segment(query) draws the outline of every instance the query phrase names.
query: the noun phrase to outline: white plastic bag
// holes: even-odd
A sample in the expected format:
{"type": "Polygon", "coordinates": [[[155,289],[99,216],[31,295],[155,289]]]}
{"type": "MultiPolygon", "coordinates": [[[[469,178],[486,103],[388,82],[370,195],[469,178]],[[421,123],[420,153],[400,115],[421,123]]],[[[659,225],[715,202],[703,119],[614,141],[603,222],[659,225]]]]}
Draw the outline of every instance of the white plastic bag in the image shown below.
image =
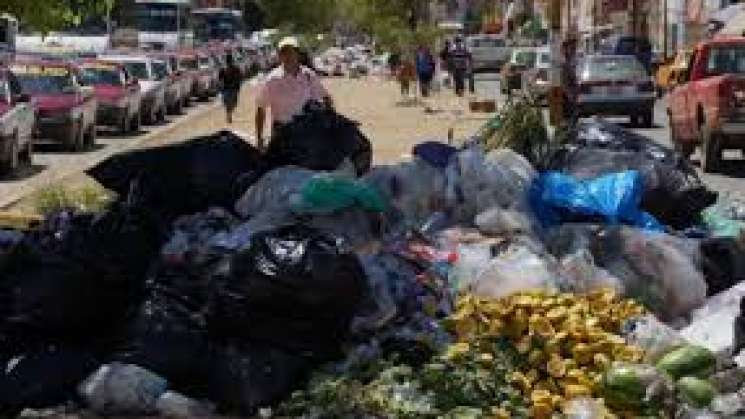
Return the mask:
{"type": "Polygon", "coordinates": [[[159,397],[166,392],[168,384],[165,379],[141,367],[129,364],[111,363],[102,366],[80,385],[78,391],[91,409],[98,414],[105,415],[149,415],[157,412],[156,403],[159,397]]]}
{"type": "Polygon", "coordinates": [[[643,349],[645,354],[645,361],[651,363],[655,363],[662,357],[674,349],[678,347],[686,344],[686,342],[676,330],[661,322],[653,315],[647,315],[627,320],[624,324],[622,330],[622,334],[629,345],[633,345],[643,349]]]}
{"type": "Polygon", "coordinates": [[[475,224],[483,234],[495,236],[529,235],[533,233],[531,218],[526,213],[514,210],[509,210],[496,207],[476,215],[475,224]]]}
{"type": "Polygon", "coordinates": [[[506,250],[487,262],[467,286],[469,292],[483,297],[498,298],[506,297],[520,292],[537,290],[550,291],[557,291],[555,271],[551,266],[551,261],[545,259],[521,244],[512,244],[506,250]]]}

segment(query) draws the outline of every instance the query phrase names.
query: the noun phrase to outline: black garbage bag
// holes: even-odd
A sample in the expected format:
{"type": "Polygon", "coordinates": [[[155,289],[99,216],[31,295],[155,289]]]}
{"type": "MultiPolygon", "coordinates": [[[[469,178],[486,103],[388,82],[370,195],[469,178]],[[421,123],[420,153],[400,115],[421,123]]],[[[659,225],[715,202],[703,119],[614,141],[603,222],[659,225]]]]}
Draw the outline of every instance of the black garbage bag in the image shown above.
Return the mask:
{"type": "Polygon", "coordinates": [[[213,278],[208,311],[208,326],[210,333],[222,338],[234,337],[271,345],[288,350],[306,353],[312,358],[327,359],[338,355],[342,343],[348,334],[350,322],[364,296],[366,288],[365,273],[356,255],[348,250],[341,240],[329,234],[301,225],[293,225],[255,235],[248,249],[228,259],[223,273],[213,278]]]}
{"type": "Polygon", "coordinates": [[[76,386],[98,367],[99,363],[95,355],[82,347],[50,345],[49,346],[18,354],[12,360],[3,363],[0,372],[0,417],[15,417],[23,408],[45,408],[59,405],[76,398],[76,386]]]}
{"type": "Polygon", "coordinates": [[[350,120],[334,111],[316,103],[310,102],[304,109],[303,113],[297,116],[289,123],[284,125],[274,133],[266,154],[267,162],[273,167],[293,165],[313,170],[324,170],[328,171],[337,169],[346,158],[353,164],[359,176],[369,171],[372,163],[372,147],[370,142],[359,129],[359,123],[350,120]]]}
{"type": "Polygon", "coordinates": [[[227,343],[222,346],[214,346],[212,351],[209,384],[209,399],[218,404],[220,411],[224,413],[237,413],[243,416],[253,416],[259,408],[269,406],[289,396],[292,391],[303,387],[305,380],[314,364],[302,356],[264,345],[227,343]]]}
{"type": "Polygon", "coordinates": [[[173,389],[194,396],[205,396],[209,368],[209,350],[206,323],[200,306],[179,292],[161,287],[150,295],[143,304],[137,317],[131,324],[127,346],[118,352],[114,359],[121,362],[140,366],[168,379],[173,389]]]}
{"type": "Polygon", "coordinates": [[[735,285],[745,280],[745,247],[735,239],[731,238],[712,238],[702,240],[700,246],[703,261],[702,265],[702,269],[707,285],[707,294],[711,296],[726,290],[735,285]]]}
{"type": "Polygon", "coordinates": [[[120,194],[126,194],[132,182],[139,179],[140,187],[147,207],[167,217],[200,212],[214,206],[230,208],[245,190],[246,184],[240,186],[244,189],[237,188],[235,184],[244,173],[256,170],[262,166],[262,159],[259,151],[242,138],[229,131],[222,131],[209,136],[194,138],[184,142],[166,146],[134,151],[113,156],[86,172],[105,187],[120,194]]]}
{"type": "Polygon", "coordinates": [[[688,228],[697,224],[702,210],[716,202],[717,194],[707,189],[691,164],[678,153],[647,138],[614,124],[600,120],[579,123],[568,137],[572,140],[555,152],[543,169],[558,171],[583,179],[595,178],[603,175],[630,170],[636,170],[640,172],[644,180],[645,189],[642,200],[642,208],[664,223],[678,229],[688,228]]]}
{"type": "Polygon", "coordinates": [[[88,342],[92,345],[98,345],[117,337],[141,298],[147,270],[160,245],[162,235],[159,220],[150,216],[147,211],[124,203],[116,203],[104,213],[96,215],[63,212],[50,217],[38,230],[28,234],[16,248],[0,273],[0,301],[4,302],[0,311],[0,332],[16,350],[22,350],[26,345],[50,342],[88,342]]]}

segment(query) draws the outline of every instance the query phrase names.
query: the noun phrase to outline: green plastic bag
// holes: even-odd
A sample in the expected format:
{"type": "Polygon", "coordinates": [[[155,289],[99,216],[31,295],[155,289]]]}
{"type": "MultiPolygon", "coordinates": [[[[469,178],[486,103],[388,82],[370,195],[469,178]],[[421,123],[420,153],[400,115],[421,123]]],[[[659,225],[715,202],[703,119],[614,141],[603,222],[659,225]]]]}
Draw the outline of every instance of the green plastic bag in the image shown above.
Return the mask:
{"type": "Polygon", "coordinates": [[[321,174],[313,177],[304,185],[300,192],[299,199],[292,204],[293,212],[304,214],[327,214],[353,207],[358,207],[371,212],[384,212],[387,208],[387,204],[375,188],[356,179],[330,174],[321,174]]]}

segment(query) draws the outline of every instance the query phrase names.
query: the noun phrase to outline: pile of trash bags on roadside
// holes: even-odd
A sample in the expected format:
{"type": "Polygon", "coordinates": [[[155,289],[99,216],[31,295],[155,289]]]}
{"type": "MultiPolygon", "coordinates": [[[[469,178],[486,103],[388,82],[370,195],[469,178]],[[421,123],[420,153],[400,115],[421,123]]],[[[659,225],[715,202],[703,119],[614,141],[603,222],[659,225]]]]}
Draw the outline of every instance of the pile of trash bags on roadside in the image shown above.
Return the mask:
{"type": "Polygon", "coordinates": [[[689,164],[672,151],[600,120],[583,123],[541,169],[509,148],[486,152],[477,144],[459,149],[434,141],[416,145],[410,161],[372,167],[370,145],[353,123],[331,113],[300,118],[290,130],[333,133],[341,144],[326,162],[310,142],[295,150],[290,142],[264,156],[237,133],[225,131],[164,147],[123,153],[99,164],[87,173],[119,196],[103,213],[58,212],[33,231],[0,233],[0,416],[47,417],[78,412],[101,416],[207,417],[211,416],[476,418],[487,417],[728,417],[745,413],[745,358],[737,357],[745,346],[745,244],[740,235],[745,205],[709,192],[689,164]]]}

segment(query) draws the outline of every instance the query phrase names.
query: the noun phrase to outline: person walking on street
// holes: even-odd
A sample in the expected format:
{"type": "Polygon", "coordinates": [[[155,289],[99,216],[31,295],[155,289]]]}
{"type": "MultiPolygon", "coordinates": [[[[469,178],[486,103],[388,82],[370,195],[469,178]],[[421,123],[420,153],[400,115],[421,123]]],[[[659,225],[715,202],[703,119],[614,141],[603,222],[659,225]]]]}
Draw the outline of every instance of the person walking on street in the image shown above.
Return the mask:
{"type": "Polygon", "coordinates": [[[433,79],[436,68],[436,64],[433,56],[428,47],[422,46],[417,50],[416,61],[416,70],[422,96],[427,97],[429,96],[431,84],[433,79]]]}
{"type": "Polygon", "coordinates": [[[223,104],[225,108],[227,123],[232,125],[233,119],[233,115],[238,104],[240,91],[243,78],[242,73],[239,68],[235,65],[234,59],[232,54],[228,54],[226,58],[226,66],[220,70],[219,75],[223,104]]]}
{"type": "Polygon", "coordinates": [[[317,74],[307,67],[301,65],[299,61],[299,43],[296,37],[285,37],[278,44],[278,57],[281,65],[269,73],[265,81],[260,88],[257,97],[257,109],[255,117],[257,144],[260,150],[265,150],[264,128],[266,120],[266,111],[270,111],[273,128],[273,132],[277,132],[279,127],[292,121],[295,116],[300,114],[307,103],[314,101],[333,108],[333,102],[330,95],[321,82],[317,74]]]}
{"type": "Polygon", "coordinates": [[[410,94],[410,86],[412,82],[416,79],[416,70],[415,65],[413,61],[409,59],[404,59],[400,64],[397,71],[396,75],[400,85],[401,93],[404,98],[408,98],[410,94]]]}
{"type": "Polygon", "coordinates": [[[456,37],[455,46],[450,54],[452,65],[454,82],[455,84],[455,91],[457,95],[463,97],[465,90],[465,81],[471,70],[472,62],[472,57],[465,45],[462,37],[456,37]]]}

